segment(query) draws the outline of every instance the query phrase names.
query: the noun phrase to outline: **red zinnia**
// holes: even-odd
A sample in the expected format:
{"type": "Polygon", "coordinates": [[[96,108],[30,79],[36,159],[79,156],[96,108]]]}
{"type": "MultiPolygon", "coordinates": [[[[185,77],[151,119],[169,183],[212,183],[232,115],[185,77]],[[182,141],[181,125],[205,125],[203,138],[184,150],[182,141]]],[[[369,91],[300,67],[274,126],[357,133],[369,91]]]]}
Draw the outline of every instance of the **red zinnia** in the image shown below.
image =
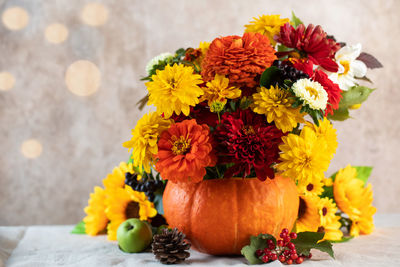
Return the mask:
{"type": "Polygon", "coordinates": [[[237,36],[230,36],[217,38],[211,43],[208,51],[202,63],[202,75],[204,80],[207,81],[213,80],[216,74],[225,75],[229,79],[230,83],[238,87],[255,87],[258,83],[255,79],[257,76],[262,74],[264,70],[272,65],[272,63],[276,58],[275,51],[270,44],[268,37],[258,33],[244,33],[243,37],[237,36]]]}
{"type": "Polygon", "coordinates": [[[310,23],[306,29],[304,24],[300,24],[296,29],[289,23],[287,23],[281,27],[279,35],[275,36],[277,41],[290,48],[294,48],[306,53],[308,57],[314,64],[319,65],[329,71],[334,72],[338,72],[338,64],[334,60],[335,53],[340,49],[340,45],[333,40],[334,39],[327,38],[327,34],[322,30],[321,26],[315,26],[310,23]]]}
{"type": "Polygon", "coordinates": [[[195,183],[201,181],[206,173],[205,167],[211,166],[215,166],[216,161],[216,157],[213,152],[212,141],[209,129],[207,125],[198,125],[194,119],[192,120],[185,120],[179,123],[172,124],[169,129],[163,132],[158,143],[158,152],[157,156],[158,160],[156,164],[156,170],[160,173],[162,178],[174,182],[191,182],[195,183]]]}
{"type": "Polygon", "coordinates": [[[219,146],[217,147],[220,164],[235,163],[225,173],[225,177],[230,177],[241,174],[245,177],[251,174],[253,167],[258,179],[264,181],[267,177],[274,178],[274,171],[271,165],[278,161],[280,151],[278,147],[284,134],[273,125],[267,124],[265,117],[254,113],[248,110],[239,110],[234,113],[224,113],[220,125],[216,131],[216,136],[219,146]]]}
{"type": "Polygon", "coordinates": [[[205,124],[211,127],[215,127],[218,123],[218,117],[217,113],[215,113],[211,112],[206,101],[200,103],[193,107],[190,107],[190,112],[189,116],[186,116],[182,113],[179,115],[174,114],[170,117],[176,122],[181,122],[190,118],[194,118],[198,124],[205,124]]]}

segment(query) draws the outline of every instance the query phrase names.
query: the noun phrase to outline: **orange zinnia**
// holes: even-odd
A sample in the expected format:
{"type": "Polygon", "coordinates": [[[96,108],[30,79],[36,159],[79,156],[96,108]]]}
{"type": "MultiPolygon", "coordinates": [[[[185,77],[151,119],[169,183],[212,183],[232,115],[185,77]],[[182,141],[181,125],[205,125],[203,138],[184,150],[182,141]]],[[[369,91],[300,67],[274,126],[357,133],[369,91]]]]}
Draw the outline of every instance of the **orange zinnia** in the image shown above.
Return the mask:
{"type": "Polygon", "coordinates": [[[255,87],[258,83],[255,79],[258,75],[262,74],[265,69],[269,67],[277,57],[275,55],[275,51],[271,45],[268,37],[258,33],[245,33],[243,37],[237,36],[231,36],[216,38],[211,44],[205,58],[202,63],[202,76],[205,81],[209,81],[213,79],[216,74],[225,75],[229,79],[231,84],[240,87],[255,87]]]}
{"type": "Polygon", "coordinates": [[[204,124],[201,125],[197,124],[196,120],[192,119],[193,120],[185,120],[179,123],[172,124],[169,129],[163,132],[158,143],[158,161],[156,165],[156,169],[164,180],[169,180],[173,182],[191,182],[196,183],[201,181],[206,173],[205,167],[211,166],[215,166],[216,162],[216,157],[212,150],[212,143],[208,126],[204,124]]]}

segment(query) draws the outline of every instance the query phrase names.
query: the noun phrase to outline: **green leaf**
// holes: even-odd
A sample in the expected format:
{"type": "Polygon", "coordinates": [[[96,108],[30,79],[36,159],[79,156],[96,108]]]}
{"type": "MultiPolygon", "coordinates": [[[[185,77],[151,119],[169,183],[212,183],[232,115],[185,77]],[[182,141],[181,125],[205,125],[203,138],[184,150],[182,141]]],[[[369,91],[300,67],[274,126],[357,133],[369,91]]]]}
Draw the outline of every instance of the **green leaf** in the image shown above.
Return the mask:
{"type": "Polygon", "coordinates": [[[71,234],[86,234],[85,229],[85,223],[86,222],[82,221],[77,224],[76,224],[74,228],[71,232],[71,234]]]}
{"type": "Polygon", "coordinates": [[[333,115],[329,114],[328,117],[329,120],[343,121],[349,118],[350,118],[349,112],[348,108],[343,108],[339,107],[339,109],[335,110],[333,115]]]}
{"type": "Polygon", "coordinates": [[[268,89],[269,89],[272,84],[273,86],[274,78],[277,77],[280,73],[280,69],[274,66],[272,66],[268,68],[262,73],[260,80],[260,85],[268,89]]]}
{"type": "Polygon", "coordinates": [[[366,101],[371,92],[372,92],[376,89],[372,89],[364,86],[353,86],[353,87],[348,90],[349,91],[344,91],[342,94],[342,100],[340,101],[339,108],[347,108],[354,105],[364,103],[362,102],[366,101]]]}
{"type": "Polygon", "coordinates": [[[297,17],[293,11],[292,10],[292,15],[291,19],[292,25],[295,27],[293,28],[297,28],[298,24],[299,25],[304,23],[297,17]]]}
{"type": "Polygon", "coordinates": [[[267,242],[265,241],[271,238],[276,245],[276,240],[272,235],[266,234],[260,234],[256,237],[257,236],[251,236],[250,239],[250,244],[242,248],[241,253],[249,262],[251,264],[261,264],[262,262],[255,254],[258,249],[265,249],[267,246],[267,242]]]}
{"type": "Polygon", "coordinates": [[[329,254],[333,259],[334,257],[334,253],[332,249],[332,244],[328,241],[317,242],[324,238],[324,233],[316,232],[302,232],[297,234],[297,238],[290,242],[294,243],[298,254],[302,254],[306,256],[310,255],[310,250],[313,249],[317,249],[323,252],[325,252],[329,254]]]}
{"type": "Polygon", "coordinates": [[[163,205],[163,198],[162,194],[155,194],[155,197],[153,202],[156,209],[158,213],[159,214],[163,215],[164,214],[163,205]]]}
{"type": "Polygon", "coordinates": [[[361,180],[366,184],[368,179],[369,178],[371,173],[373,169],[373,167],[369,166],[351,166],[357,170],[357,178],[361,180]]]}
{"type": "Polygon", "coordinates": [[[342,239],[338,240],[333,240],[329,242],[333,243],[341,243],[348,242],[350,240],[354,238],[354,236],[343,236],[342,239]]]}
{"type": "Polygon", "coordinates": [[[278,44],[277,48],[277,52],[286,52],[292,50],[292,48],[289,48],[281,44],[278,44]]]}

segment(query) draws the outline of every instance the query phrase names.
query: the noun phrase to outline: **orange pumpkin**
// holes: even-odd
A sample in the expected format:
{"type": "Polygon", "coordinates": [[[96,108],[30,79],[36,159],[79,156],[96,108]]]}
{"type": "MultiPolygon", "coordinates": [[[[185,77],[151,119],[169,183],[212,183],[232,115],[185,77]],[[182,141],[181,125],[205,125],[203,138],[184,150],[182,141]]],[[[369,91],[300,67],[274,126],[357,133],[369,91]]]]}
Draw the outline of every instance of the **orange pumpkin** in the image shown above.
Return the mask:
{"type": "Polygon", "coordinates": [[[240,254],[241,248],[249,243],[249,236],[267,232],[277,237],[283,228],[291,229],[297,217],[299,204],[299,199],[296,186],[292,179],[282,177],[277,175],[273,180],[267,179],[264,183],[255,178],[249,179],[238,178],[205,180],[197,184],[189,183],[175,183],[169,182],[164,192],[163,201],[165,216],[170,227],[176,227],[187,235],[191,242],[193,248],[201,252],[217,255],[240,254]]]}

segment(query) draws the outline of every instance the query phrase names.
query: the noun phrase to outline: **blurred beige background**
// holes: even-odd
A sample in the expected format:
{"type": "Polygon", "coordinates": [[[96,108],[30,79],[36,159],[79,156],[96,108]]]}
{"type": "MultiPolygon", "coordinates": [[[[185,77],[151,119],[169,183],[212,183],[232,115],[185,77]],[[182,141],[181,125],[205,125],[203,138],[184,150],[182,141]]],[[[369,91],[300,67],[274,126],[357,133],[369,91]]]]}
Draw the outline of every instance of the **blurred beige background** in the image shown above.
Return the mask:
{"type": "Polygon", "coordinates": [[[321,24],[327,32],[350,44],[361,42],[365,51],[375,55],[386,68],[369,72],[368,77],[375,81],[374,87],[378,88],[361,109],[352,113],[354,119],[335,124],[339,137],[339,148],[331,166],[329,173],[347,164],[375,166],[370,182],[374,185],[375,203],[379,212],[400,212],[399,198],[400,192],[400,118],[399,58],[400,52],[400,1],[391,0],[361,1],[338,0],[334,1],[260,0],[256,1],[198,0],[145,1],[141,0],[95,1],[69,0],[46,1],[20,0],[0,0],[0,139],[0,225],[53,224],[71,224],[79,221],[84,215],[83,210],[93,186],[101,184],[101,179],[121,161],[128,159],[128,151],[120,144],[130,138],[130,131],[143,112],[138,111],[135,104],[145,93],[145,86],[139,80],[149,59],[162,52],[173,51],[180,47],[197,46],[200,41],[209,41],[218,36],[243,33],[244,25],[254,16],[279,13],[287,17],[293,9],[305,23],[321,24]]]}

